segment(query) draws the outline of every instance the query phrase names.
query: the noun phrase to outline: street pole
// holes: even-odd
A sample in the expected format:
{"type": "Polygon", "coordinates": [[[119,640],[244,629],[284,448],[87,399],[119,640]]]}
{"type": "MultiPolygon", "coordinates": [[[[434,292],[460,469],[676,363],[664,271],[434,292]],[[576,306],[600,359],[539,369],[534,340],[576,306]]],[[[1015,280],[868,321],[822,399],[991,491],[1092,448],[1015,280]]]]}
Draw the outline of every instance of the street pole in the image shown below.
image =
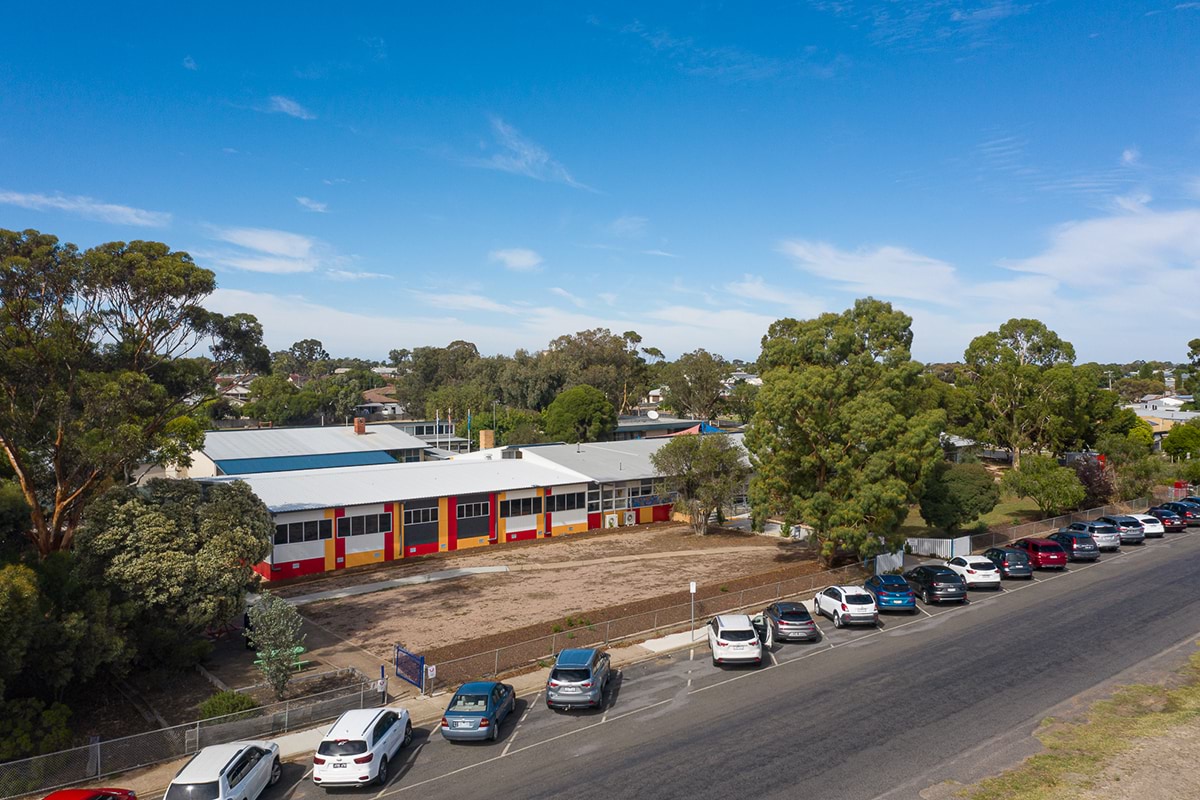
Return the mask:
{"type": "Polygon", "coordinates": [[[690,586],[690,641],[694,641],[694,612],[696,588],[696,581],[691,581],[690,586]]]}

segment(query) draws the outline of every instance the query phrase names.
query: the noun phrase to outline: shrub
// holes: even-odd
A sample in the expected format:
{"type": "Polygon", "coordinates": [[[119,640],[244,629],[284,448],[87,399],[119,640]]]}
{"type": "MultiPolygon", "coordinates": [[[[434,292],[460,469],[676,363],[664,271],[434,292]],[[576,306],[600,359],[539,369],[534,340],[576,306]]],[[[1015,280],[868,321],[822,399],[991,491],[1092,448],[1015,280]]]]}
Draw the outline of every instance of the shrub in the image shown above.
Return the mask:
{"type": "MultiPolygon", "coordinates": [[[[251,696],[233,691],[222,691],[215,694],[199,705],[200,719],[211,719],[249,711],[258,707],[258,703],[251,696]]],[[[244,713],[243,718],[250,715],[244,713]]]]}

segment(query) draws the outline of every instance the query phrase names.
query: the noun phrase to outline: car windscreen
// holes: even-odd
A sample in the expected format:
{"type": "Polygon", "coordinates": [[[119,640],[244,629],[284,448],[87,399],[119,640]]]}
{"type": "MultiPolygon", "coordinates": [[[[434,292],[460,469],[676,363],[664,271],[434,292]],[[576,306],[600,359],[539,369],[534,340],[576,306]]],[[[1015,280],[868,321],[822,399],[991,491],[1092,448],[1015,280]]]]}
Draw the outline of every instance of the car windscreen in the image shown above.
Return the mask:
{"type": "Polygon", "coordinates": [[[168,789],[163,800],[215,800],[219,797],[220,791],[218,782],[211,782],[184,784],[172,784],[168,789]]]}
{"type": "Polygon", "coordinates": [[[847,594],[845,598],[847,604],[854,605],[868,605],[874,602],[871,596],[864,594],[847,594]]]}
{"type": "Polygon", "coordinates": [[[809,621],[811,618],[808,612],[802,609],[788,609],[786,610],[781,610],[779,614],[781,619],[791,621],[809,621]]]}
{"type": "Polygon", "coordinates": [[[582,668],[563,668],[555,667],[551,674],[551,679],[564,682],[583,682],[588,680],[590,676],[589,670],[582,668]]]}
{"type": "Polygon", "coordinates": [[[754,630],[740,629],[726,629],[720,632],[720,638],[726,641],[736,642],[747,641],[753,641],[758,637],[754,630]]]}
{"type": "Polygon", "coordinates": [[[488,702],[488,696],[485,694],[459,694],[454,697],[447,710],[452,711],[479,712],[486,710],[488,702]]]}
{"type": "Polygon", "coordinates": [[[326,740],[321,742],[318,749],[318,754],[325,756],[346,756],[363,754],[367,752],[367,743],[363,740],[353,740],[342,739],[338,740],[326,740]]]}

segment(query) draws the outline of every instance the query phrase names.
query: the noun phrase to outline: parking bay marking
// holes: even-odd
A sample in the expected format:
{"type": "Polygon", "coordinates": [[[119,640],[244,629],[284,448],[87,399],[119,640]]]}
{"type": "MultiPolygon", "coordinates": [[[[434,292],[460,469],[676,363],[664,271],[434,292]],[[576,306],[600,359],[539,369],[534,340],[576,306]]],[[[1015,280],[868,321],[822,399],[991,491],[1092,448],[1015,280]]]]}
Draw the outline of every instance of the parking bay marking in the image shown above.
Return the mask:
{"type": "Polygon", "coordinates": [[[522,724],[536,706],[541,693],[539,691],[530,703],[523,714],[514,727],[502,752],[500,757],[507,755],[510,750],[522,724]]]}

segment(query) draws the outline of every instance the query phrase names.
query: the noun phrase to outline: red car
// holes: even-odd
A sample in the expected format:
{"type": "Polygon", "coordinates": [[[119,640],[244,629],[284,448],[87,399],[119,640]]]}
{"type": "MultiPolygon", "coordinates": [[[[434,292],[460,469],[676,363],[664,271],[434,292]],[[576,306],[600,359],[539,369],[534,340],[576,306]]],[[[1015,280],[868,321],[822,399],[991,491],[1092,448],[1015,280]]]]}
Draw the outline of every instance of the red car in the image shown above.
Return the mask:
{"type": "Polygon", "coordinates": [[[1068,557],[1062,546],[1051,540],[1043,538],[1027,538],[1018,540],[1007,546],[1026,552],[1032,566],[1037,569],[1053,568],[1058,569],[1066,569],[1068,557]]]}
{"type": "Polygon", "coordinates": [[[68,789],[56,791],[46,796],[43,800],[137,800],[135,791],[117,788],[96,788],[94,789],[68,789]]]}

